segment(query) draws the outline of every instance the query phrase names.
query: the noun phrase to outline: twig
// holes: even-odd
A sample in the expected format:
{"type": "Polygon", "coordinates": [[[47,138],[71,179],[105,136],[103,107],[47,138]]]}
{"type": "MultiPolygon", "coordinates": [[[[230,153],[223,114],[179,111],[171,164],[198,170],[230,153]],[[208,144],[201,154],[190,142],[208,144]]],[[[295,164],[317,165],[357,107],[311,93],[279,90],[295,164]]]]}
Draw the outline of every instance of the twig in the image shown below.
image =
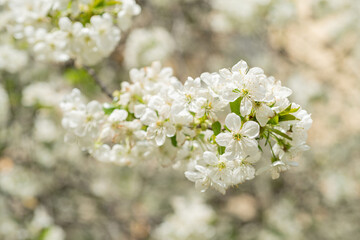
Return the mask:
{"type": "Polygon", "coordinates": [[[108,89],[106,88],[98,77],[94,69],[87,66],[84,66],[84,68],[93,79],[98,86],[100,87],[101,91],[111,99],[113,99],[112,93],[108,91],[108,89]]]}

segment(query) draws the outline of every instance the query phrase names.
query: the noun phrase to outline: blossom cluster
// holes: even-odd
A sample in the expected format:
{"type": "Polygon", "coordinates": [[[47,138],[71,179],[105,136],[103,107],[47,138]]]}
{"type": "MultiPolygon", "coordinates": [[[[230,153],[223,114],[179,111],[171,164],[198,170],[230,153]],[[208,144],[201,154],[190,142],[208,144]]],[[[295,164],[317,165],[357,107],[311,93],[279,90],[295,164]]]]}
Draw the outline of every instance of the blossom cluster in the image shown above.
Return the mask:
{"type": "Polygon", "coordinates": [[[281,82],[272,77],[267,77],[261,68],[249,68],[245,61],[240,61],[230,69],[223,69],[214,73],[204,73],[199,77],[194,79],[190,77],[183,84],[174,76],[171,68],[162,68],[160,62],[155,62],[149,67],[130,70],[130,82],[122,82],[121,90],[114,92],[114,101],[103,105],[96,101],[85,103],[79,90],[75,89],[60,103],[64,114],[62,125],[67,131],[66,140],[75,139],[91,154],[100,161],[117,163],[123,165],[131,165],[147,160],[157,160],[163,165],[172,165],[185,171],[185,176],[195,183],[196,188],[202,191],[212,187],[223,193],[230,187],[244,182],[265,171],[271,172],[273,179],[278,178],[280,173],[295,165],[294,158],[301,152],[310,148],[306,145],[307,133],[312,123],[310,115],[298,105],[289,101],[288,97],[293,93],[290,89],[281,85],[281,82]]]}
{"type": "Polygon", "coordinates": [[[164,221],[156,228],[153,234],[153,239],[161,240],[170,239],[176,240],[187,239],[192,239],[196,240],[205,239],[212,239],[215,232],[215,227],[211,223],[216,219],[214,210],[209,205],[205,204],[203,200],[199,197],[196,196],[191,198],[180,197],[176,197],[172,199],[172,206],[174,209],[174,213],[169,215],[165,217],[164,221]]]}
{"type": "Polygon", "coordinates": [[[138,66],[146,66],[150,64],[154,61],[163,61],[173,53],[175,49],[175,42],[172,35],[164,28],[160,27],[156,27],[149,29],[143,28],[135,29],[129,34],[124,52],[124,60],[126,67],[130,68],[138,66]]]}
{"type": "Polygon", "coordinates": [[[2,22],[0,25],[0,30],[4,30],[19,42],[20,47],[29,47],[36,59],[40,61],[60,63],[65,62],[71,59],[75,59],[78,64],[93,65],[99,62],[104,58],[108,57],[114,50],[120,39],[122,30],[126,30],[130,25],[132,17],[138,15],[141,10],[140,6],[136,4],[135,0],[123,0],[119,1],[101,0],[78,0],[74,1],[66,0],[6,0],[0,2],[0,18],[2,22]]]}

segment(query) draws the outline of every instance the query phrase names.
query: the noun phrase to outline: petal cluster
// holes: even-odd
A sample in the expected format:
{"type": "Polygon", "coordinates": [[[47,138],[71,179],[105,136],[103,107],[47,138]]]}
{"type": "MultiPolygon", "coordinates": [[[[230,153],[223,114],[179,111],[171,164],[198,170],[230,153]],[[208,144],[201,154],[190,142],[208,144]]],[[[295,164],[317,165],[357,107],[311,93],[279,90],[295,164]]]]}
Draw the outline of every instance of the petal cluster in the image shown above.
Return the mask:
{"type": "Polygon", "coordinates": [[[183,85],[174,75],[171,68],[163,68],[159,62],[155,62],[149,67],[130,70],[130,82],[123,82],[120,90],[115,92],[113,102],[101,105],[94,101],[87,103],[83,102],[80,92],[76,89],[60,104],[64,112],[63,125],[68,131],[68,140],[75,139],[96,158],[102,161],[131,165],[145,160],[157,162],[161,165],[170,165],[185,172],[185,176],[202,192],[211,187],[223,193],[230,187],[252,179],[261,172],[270,172],[273,178],[278,178],[280,173],[295,165],[294,160],[299,153],[310,148],[306,145],[307,133],[312,123],[311,116],[298,105],[287,100],[292,90],[282,86],[281,82],[266,76],[261,68],[248,68],[246,62],[241,61],[230,69],[223,69],[215,73],[204,73],[199,77],[194,79],[189,77],[183,85]]]}
{"type": "MultiPolygon", "coordinates": [[[[69,60],[74,59],[78,64],[89,65],[95,65],[103,59],[107,57],[113,52],[119,41],[121,36],[121,31],[125,30],[130,26],[132,17],[138,15],[141,10],[140,6],[136,4],[135,0],[110,1],[106,0],[93,1],[71,0],[13,0],[5,1],[0,10],[1,19],[5,22],[2,26],[6,26],[6,31],[12,37],[18,41],[29,47],[31,51],[37,60],[45,62],[63,63],[69,60]]],[[[0,31],[4,29],[0,25],[0,31]]]]}

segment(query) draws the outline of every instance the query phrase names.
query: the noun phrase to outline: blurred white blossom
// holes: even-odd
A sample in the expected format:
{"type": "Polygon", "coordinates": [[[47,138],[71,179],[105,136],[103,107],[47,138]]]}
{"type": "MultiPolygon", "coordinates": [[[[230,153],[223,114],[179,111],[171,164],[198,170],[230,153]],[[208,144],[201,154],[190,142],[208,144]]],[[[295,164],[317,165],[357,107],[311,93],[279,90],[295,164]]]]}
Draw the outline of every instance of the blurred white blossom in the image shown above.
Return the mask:
{"type": "Polygon", "coordinates": [[[215,213],[211,207],[205,204],[201,198],[197,197],[188,198],[182,197],[178,197],[173,199],[172,204],[174,211],[174,213],[165,217],[165,221],[158,226],[153,233],[153,239],[162,240],[181,240],[192,239],[196,240],[205,239],[210,239],[215,233],[215,228],[210,224],[215,218],[215,213]]]}
{"type": "Polygon", "coordinates": [[[127,40],[124,55],[125,63],[128,68],[145,66],[149,64],[154,61],[159,61],[166,60],[166,58],[170,56],[175,49],[175,42],[169,32],[163,28],[159,27],[149,29],[136,29],[131,32],[127,40]]]}

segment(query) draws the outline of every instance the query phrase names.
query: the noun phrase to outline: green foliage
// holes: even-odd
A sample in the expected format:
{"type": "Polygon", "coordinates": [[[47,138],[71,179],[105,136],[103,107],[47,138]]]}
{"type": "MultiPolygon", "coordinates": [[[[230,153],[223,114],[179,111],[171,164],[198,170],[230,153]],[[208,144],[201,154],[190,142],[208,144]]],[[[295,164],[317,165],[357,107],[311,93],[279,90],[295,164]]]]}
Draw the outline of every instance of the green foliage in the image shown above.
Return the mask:
{"type": "Polygon", "coordinates": [[[171,136],[171,142],[174,147],[177,147],[177,143],[176,136],[175,134],[172,138],[171,136]]]}
{"type": "Polygon", "coordinates": [[[109,115],[116,109],[118,109],[118,107],[114,106],[110,106],[112,107],[103,107],[103,112],[104,110],[105,115],[109,115]]]}
{"type": "Polygon", "coordinates": [[[66,79],[72,84],[83,84],[86,82],[91,81],[91,76],[88,74],[86,70],[82,69],[69,68],[71,69],[67,69],[64,74],[66,79]]]}
{"type": "Polygon", "coordinates": [[[81,88],[84,93],[91,95],[95,94],[98,88],[91,76],[87,73],[87,71],[83,69],[70,68],[65,70],[64,75],[65,79],[72,85],[76,87],[81,88]]]}
{"type": "Polygon", "coordinates": [[[216,136],[221,132],[221,125],[219,121],[217,121],[212,124],[212,129],[214,133],[215,137],[216,136]]]}
{"type": "Polygon", "coordinates": [[[121,4],[121,1],[109,0],[95,0],[89,5],[87,10],[80,13],[78,17],[76,17],[76,20],[80,22],[84,25],[90,22],[91,17],[95,15],[101,15],[105,12],[105,8],[113,6],[119,4],[121,4]]]}
{"type": "Polygon", "coordinates": [[[219,146],[218,144],[218,151],[219,155],[221,155],[225,153],[225,151],[226,147],[222,146],[219,146]]]}
{"type": "Polygon", "coordinates": [[[231,112],[235,113],[240,116],[241,116],[240,111],[240,106],[242,99],[242,97],[240,97],[238,98],[234,101],[230,103],[231,112]]]}
{"type": "Polygon", "coordinates": [[[272,132],[278,135],[280,135],[280,136],[290,140],[292,140],[292,138],[286,134],[282,132],[279,130],[275,129],[271,129],[272,132]]]}
{"type": "Polygon", "coordinates": [[[278,114],[281,116],[288,115],[289,113],[293,113],[297,112],[300,108],[300,107],[292,109],[291,106],[293,104],[289,104],[289,106],[281,112],[278,114]]]}
{"type": "Polygon", "coordinates": [[[279,123],[279,117],[280,116],[276,115],[267,122],[269,123],[267,124],[276,125],[279,123]]]}
{"type": "Polygon", "coordinates": [[[43,228],[36,239],[37,240],[42,240],[46,239],[46,237],[50,230],[50,228],[44,228],[44,230],[43,228]]]}
{"type": "Polygon", "coordinates": [[[290,114],[285,115],[279,116],[279,122],[285,121],[300,120],[294,116],[290,114]]]}

